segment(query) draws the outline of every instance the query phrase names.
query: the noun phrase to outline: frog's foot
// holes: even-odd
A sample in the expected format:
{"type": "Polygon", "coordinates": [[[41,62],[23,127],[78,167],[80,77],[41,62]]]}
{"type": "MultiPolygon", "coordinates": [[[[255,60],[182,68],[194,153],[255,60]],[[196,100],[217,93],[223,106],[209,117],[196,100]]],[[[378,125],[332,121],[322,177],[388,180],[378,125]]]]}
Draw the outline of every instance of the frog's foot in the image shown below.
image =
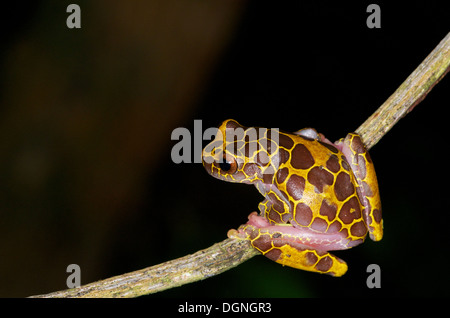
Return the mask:
{"type": "Polygon", "coordinates": [[[264,227],[270,226],[270,224],[267,219],[261,216],[259,216],[257,212],[253,212],[249,214],[247,223],[240,226],[237,230],[235,229],[230,229],[227,233],[228,238],[250,239],[250,236],[256,229],[264,227]]]}

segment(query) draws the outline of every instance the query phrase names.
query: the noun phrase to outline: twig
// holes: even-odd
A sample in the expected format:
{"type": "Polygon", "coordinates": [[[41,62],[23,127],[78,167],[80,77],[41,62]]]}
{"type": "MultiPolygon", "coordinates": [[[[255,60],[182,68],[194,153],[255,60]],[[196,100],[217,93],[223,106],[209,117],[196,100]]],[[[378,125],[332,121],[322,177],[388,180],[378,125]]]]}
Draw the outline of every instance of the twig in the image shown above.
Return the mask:
{"type": "Polygon", "coordinates": [[[47,298],[61,297],[65,298],[76,297],[100,297],[104,298],[127,297],[134,297],[154,293],[211,277],[230,269],[259,254],[255,249],[251,248],[250,244],[245,240],[227,239],[208,248],[186,256],[150,267],[81,286],[76,288],[55,292],[49,294],[34,296],[32,297],[47,298]]]}
{"type": "MultiPolygon", "coordinates": [[[[76,288],[43,295],[33,297],[135,297],[153,293],[201,280],[219,274],[240,264],[254,256],[260,254],[245,240],[227,239],[208,248],[187,256],[133,272],[128,273],[85,285],[76,288]]],[[[360,135],[369,149],[377,143],[397,122],[401,118],[413,109],[445,75],[449,71],[450,59],[450,32],[439,44],[383,105],[356,130],[360,135]]]]}
{"type": "Polygon", "coordinates": [[[375,145],[396,123],[422,101],[431,90],[445,75],[449,71],[450,61],[450,34],[449,32],[439,44],[401,85],[356,131],[360,135],[366,146],[369,149],[375,145]]]}

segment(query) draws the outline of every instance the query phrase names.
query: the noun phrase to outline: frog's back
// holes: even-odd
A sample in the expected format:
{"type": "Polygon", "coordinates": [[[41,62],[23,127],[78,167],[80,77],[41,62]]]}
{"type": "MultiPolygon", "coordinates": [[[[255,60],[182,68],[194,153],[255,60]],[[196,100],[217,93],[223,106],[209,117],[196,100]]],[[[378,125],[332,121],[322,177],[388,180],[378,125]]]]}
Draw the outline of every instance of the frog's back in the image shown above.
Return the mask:
{"type": "Polygon", "coordinates": [[[355,178],[351,169],[345,158],[344,154],[335,147],[324,142],[295,135],[280,133],[279,151],[280,155],[280,165],[274,178],[274,182],[284,198],[288,203],[290,214],[289,222],[301,227],[306,227],[322,233],[336,233],[346,229],[356,237],[363,237],[368,233],[362,217],[361,205],[357,193],[355,178]]]}

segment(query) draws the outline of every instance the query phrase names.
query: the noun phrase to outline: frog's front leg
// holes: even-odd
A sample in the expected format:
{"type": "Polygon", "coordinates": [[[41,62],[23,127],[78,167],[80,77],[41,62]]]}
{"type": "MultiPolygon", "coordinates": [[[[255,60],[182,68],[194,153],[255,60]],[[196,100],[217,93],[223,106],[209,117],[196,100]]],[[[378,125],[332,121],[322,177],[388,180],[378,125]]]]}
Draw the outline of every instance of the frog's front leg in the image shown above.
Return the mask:
{"type": "Polygon", "coordinates": [[[264,216],[268,220],[272,221],[272,224],[285,223],[290,219],[291,215],[289,212],[290,208],[285,201],[279,199],[279,196],[273,192],[269,192],[264,200],[260,202],[258,208],[259,208],[261,217],[264,216]]]}
{"type": "MultiPolygon", "coordinates": [[[[273,226],[264,217],[258,216],[256,212],[249,214],[249,221],[237,230],[229,230],[228,237],[248,239],[253,247],[258,250],[265,256],[274,261],[280,264],[303,270],[327,274],[338,277],[344,275],[347,270],[347,266],[344,261],[326,251],[315,249],[301,242],[309,242],[312,244],[322,245],[324,242],[323,238],[315,238],[310,232],[309,235],[303,235],[298,233],[298,229],[289,224],[285,224],[273,226]]],[[[340,244],[338,237],[333,243],[333,239],[328,240],[330,245],[335,245],[340,244]]]]}

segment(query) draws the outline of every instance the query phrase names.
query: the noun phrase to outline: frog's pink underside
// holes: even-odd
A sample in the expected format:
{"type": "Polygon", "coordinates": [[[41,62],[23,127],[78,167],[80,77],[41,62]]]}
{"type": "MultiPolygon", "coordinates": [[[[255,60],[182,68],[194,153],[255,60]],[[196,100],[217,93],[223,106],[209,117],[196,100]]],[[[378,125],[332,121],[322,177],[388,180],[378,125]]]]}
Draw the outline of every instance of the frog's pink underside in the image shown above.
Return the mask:
{"type": "MultiPolygon", "coordinates": [[[[290,223],[278,225],[271,225],[267,219],[259,215],[255,211],[249,215],[248,224],[260,230],[261,233],[269,233],[271,234],[278,233],[282,234],[282,240],[285,242],[290,242],[293,246],[298,245],[299,249],[309,248],[322,251],[341,250],[351,248],[363,242],[361,241],[352,241],[345,238],[340,232],[333,234],[316,232],[306,227],[302,227],[291,224],[290,223]]],[[[244,234],[240,230],[240,234],[244,234]]]]}

